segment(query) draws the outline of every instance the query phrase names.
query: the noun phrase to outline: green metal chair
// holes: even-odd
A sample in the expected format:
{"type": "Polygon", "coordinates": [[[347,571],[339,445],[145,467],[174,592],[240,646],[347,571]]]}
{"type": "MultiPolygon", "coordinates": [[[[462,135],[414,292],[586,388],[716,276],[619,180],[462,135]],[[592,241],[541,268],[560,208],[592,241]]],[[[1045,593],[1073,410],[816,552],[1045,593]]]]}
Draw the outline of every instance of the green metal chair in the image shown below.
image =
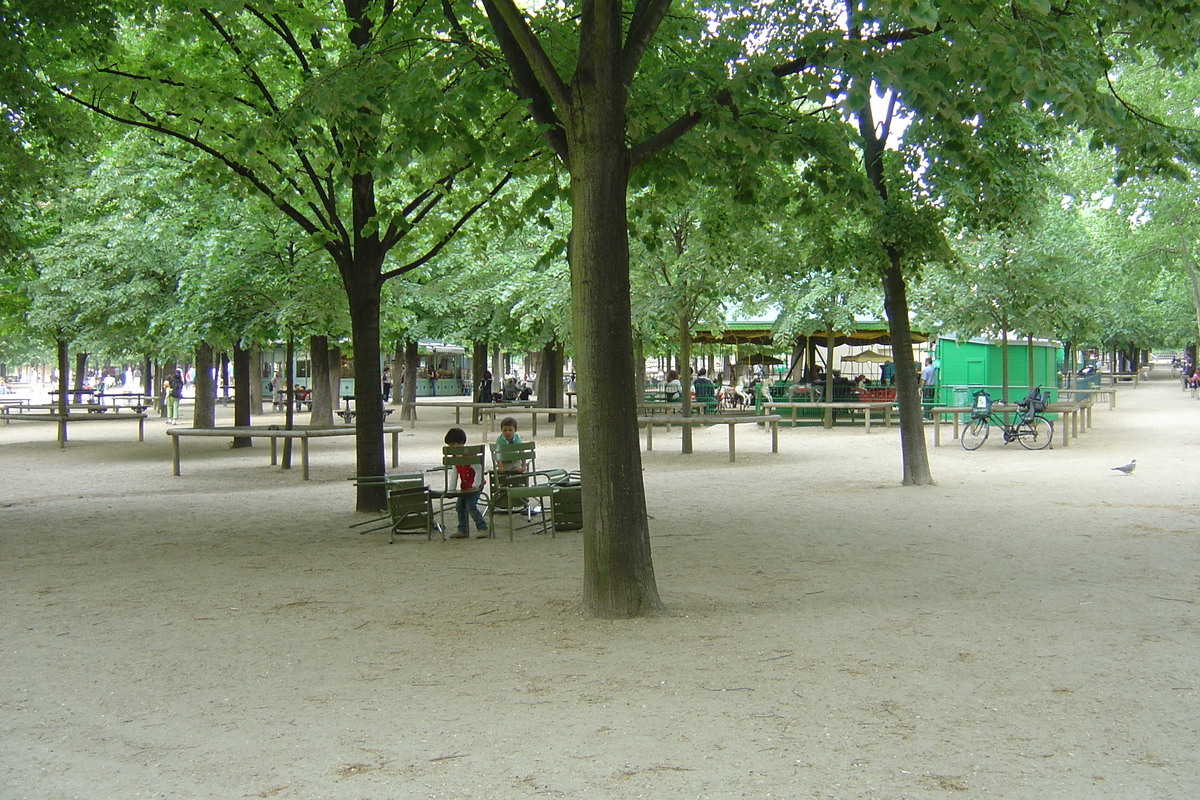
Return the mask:
{"type": "Polygon", "coordinates": [[[571,480],[571,473],[563,469],[538,470],[536,466],[536,448],[533,442],[510,443],[500,442],[492,445],[491,496],[489,506],[489,527],[494,529],[494,516],[497,511],[508,514],[510,541],[514,538],[516,526],[514,518],[523,513],[527,521],[519,527],[539,526],[541,533],[549,532],[553,536],[551,500],[555,486],[571,480]],[[502,464],[524,464],[524,471],[501,471],[502,464]]]}
{"type": "MultiPolygon", "coordinates": [[[[390,491],[388,496],[390,524],[389,544],[393,543],[397,533],[425,531],[428,540],[432,540],[432,533],[435,526],[431,494],[429,488],[423,485],[402,487],[390,491]]],[[[443,541],[445,537],[443,528],[442,533],[443,541]]]]}

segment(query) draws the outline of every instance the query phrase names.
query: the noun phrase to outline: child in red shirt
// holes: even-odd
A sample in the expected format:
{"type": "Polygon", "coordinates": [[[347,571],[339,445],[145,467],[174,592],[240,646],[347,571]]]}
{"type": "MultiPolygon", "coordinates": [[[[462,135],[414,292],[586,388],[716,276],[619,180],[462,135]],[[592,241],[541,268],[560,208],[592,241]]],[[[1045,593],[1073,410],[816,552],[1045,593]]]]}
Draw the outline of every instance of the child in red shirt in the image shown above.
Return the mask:
{"type": "MultiPolygon", "coordinates": [[[[456,508],[458,520],[456,533],[451,534],[449,538],[459,539],[468,538],[468,514],[476,525],[476,538],[487,538],[489,534],[485,517],[478,507],[479,500],[483,485],[483,476],[476,473],[476,469],[471,465],[455,465],[456,472],[451,483],[451,489],[463,492],[456,499],[456,508]]],[[[447,432],[444,440],[446,445],[461,446],[467,444],[467,436],[464,430],[454,427],[447,432]]]]}

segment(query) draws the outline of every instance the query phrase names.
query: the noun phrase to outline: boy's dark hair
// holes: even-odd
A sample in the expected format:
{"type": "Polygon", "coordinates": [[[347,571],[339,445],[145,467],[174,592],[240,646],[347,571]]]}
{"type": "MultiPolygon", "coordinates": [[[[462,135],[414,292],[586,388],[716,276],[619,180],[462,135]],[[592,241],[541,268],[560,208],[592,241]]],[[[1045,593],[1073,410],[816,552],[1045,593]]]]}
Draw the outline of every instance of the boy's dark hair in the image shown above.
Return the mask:
{"type": "Polygon", "coordinates": [[[500,426],[502,428],[508,426],[515,428],[517,428],[517,422],[515,418],[511,417],[506,417],[501,421],[500,426]]]}
{"type": "Polygon", "coordinates": [[[444,440],[446,445],[464,445],[467,441],[467,435],[463,429],[457,427],[453,427],[448,430],[444,440]]]}

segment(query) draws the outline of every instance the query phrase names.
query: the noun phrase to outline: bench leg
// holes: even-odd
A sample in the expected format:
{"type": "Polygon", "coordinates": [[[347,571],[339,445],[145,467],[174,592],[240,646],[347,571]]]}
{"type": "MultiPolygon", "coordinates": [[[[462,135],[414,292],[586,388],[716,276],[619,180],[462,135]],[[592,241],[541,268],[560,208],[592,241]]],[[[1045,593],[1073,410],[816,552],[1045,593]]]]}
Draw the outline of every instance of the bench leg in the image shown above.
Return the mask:
{"type": "Polygon", "coordinates": [[[778,453],[778,440],[779,420],[771,420],[772,444],[772,453],[778,453]]]}
{"type": "Polygon", "coordinates": [[[649,421],[646,425],[646,447],[647,451],[652,451],[653,447],[652,441],[653,429],[653,423],[649,421]]]}
{"type": "Polygon", "coordinates": [[[398,454],[399,450],[398,445],[398,432],[393,431],[391,435],[392,437],[392,467],[394,468],[398,467],[398,454]]]}
{"type": "Polygon", "coordinates": [[[865,430],[868,435],[870,433],[871,425],[871,410],[869,407],[864,409],[865,415],[865,430]]]}
{"type": "Polygon", "coordinates": [[[729,457],[730,462],[735,462],[736,458],[736,438],[735,434],[736,426],[734,423],[728,423],[729,435],[729,457]]]}
{"type": "Polygon", "coordinates": [[[278,464],[277,453],[277,439],[273,436],[269,438],[270,444],[270,465],[275,466],[278,464]]]}
{"type": "Polygon", "coordinates": [[[172,436],[173,444],[173,476],[181,476],[180,461],[180,436],[172,436]]]}
{"type": "Polygon", "coordinates": [[[309,466],[309,441],[306,435],[305,437],[301,438],[302,480],[308,481],[310,479],[309,466]]]}

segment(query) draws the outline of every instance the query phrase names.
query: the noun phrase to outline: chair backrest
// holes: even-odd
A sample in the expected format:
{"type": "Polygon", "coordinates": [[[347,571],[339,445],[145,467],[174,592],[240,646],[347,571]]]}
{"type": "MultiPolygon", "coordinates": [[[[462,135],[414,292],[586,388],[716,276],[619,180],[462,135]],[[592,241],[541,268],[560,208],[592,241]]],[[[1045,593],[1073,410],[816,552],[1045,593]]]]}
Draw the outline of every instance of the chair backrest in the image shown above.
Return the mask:
{"type": "Polygon", "coordinates": [[[422,485],[402,486],[391,490],[388,495],[388,506],[393,531],[418,528],[428,533],[432,524],[431,502],[429,489],[422,485]]]}
{"type": "Polygon", "coordinates": [[[536,448],[534,442],[519,442],[509,443],[501,441],[493,444],[492,456],[494,465],[509,464],[516,462],[526,462],[526,472],[535,470],[534,462],[536,458],[536,448]]]}
{"type": "Polygon", "coordinates": [[[442,450],[443,456],[442,461],[448,487],[451,471],[460,466],[474,466],[476,474],[475,490],[482,490],[485,467],[485,444],[475,445],[445,445],[442,450]]]}
{"type": "Polygon", "coordinates": [[[576,486],[555,488],[552,495],[552,512],[553,524],[556,531],[580,530],[583,526],[583,518],[582,495],[580,487],[576,486]]]}

